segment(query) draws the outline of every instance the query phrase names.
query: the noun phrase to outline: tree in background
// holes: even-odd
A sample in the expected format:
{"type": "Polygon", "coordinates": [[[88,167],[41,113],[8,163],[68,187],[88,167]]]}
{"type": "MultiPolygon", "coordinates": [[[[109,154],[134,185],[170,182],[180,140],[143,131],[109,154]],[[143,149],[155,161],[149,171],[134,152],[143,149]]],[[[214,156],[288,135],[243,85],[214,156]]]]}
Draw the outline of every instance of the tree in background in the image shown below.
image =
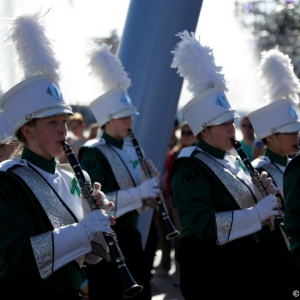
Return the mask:
{"type": "Polygon", "coordinates": [[[248,30],[252,37],[253,45],[257,50],[257,55],[260,55],[261,52],[265,50],[269,50],[278,46],[278,49],[290,57],[294,66],[294,70],[297,77],[300,77],[300,7],[299,0],[268,0],[266,1],[251,1],[247,2],[243,1],[235,1],[236,8],[235,12],[236,16],[242,25],[248,30]]]}

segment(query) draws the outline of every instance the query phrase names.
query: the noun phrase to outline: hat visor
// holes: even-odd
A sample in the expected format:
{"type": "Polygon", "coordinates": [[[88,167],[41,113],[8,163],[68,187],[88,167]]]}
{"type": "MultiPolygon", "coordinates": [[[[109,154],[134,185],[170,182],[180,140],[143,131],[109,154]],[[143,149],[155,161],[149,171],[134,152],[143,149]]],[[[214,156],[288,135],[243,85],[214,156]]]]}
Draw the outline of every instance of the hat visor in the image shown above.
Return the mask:
{"type": "Polygon", "coordinates": [[[213,126],[220,125],[235,119],[240,118],[240,117],[236,112],[235,110],[231,110],[229,111],[228,111],[207,124],[207,126],[213,126]]]}
{"type": "Polygon", "coordinates": [[[47,109],[43,110],[40,112],[34,112],[33,114],[26,116],[19,121],[13,128],[14,135],[24,124],[25,124],[31,120],[33,119],[40,118],[50,117],[52,116],[64,114],[73,115],[72,109],[71,107],[67,105],[65,105],[61,106],[50,107],[47,109]]]}
{"type": "Polygon", "coordinates": [[[128,117],[135,115],[139,115],[139,112],[137,112],[136,108],[129,108],[131,109],[127,109],[114,114],[112,117],[112,119],[118,119],[128,117]]]}
{"type": "Polygon", "coordinates": [[[49,117],[57,115],[65,114],[72,115],[74,114],[71,107],[67,106],[63,106],[65,107],[59,107],[50,109],[47,111],[46,111],[39,113],[33,115],[34,118],[42,118],[49,117]]]}
{"type": "Polygon", "coordinates": [[[278,133],[290,133],[299,132],[300,130],[300,122],[295,122],[290,124],[289,124],[283,127],[278,129],[278,130],[275,131],[278,133]]]}
{"type": "Polygon", "coordinates": [[[236,112],[235,110],[229,110],[224,113],[221,114],[221,115],[214,118],[210,121],[206,123],[199,124],[199,125],[197,128],[193,129],[192,130],[195,136],[197,136],[200,132],[206,128],[211,126],[215,126],[223,124],[231,120],[233,120],[240,117],[236,112]]]}

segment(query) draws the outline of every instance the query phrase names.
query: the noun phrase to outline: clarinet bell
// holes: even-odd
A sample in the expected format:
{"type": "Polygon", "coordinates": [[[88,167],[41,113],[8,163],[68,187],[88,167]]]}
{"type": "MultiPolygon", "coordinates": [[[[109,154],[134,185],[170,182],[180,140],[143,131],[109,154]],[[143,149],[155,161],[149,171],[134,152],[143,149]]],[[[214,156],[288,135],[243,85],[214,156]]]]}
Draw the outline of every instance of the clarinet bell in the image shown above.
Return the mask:
{"type": "Polygon", "coordinates": [[[180,232],[176,230],[166,235],[166,239],[168,240],[173,239],[179,236],[180,234],[180,232]]]}
{"type": "Polygon", "coordinates": [[[167,208],[164,201],[162,200],[162,196],[161,198],[157,198],[157,202],[160,209],[163,220],[165,225],[166,231],[166,239],[169,240],[178,237],[180,233],[175,227],[173,223],[170,218],[167,208]]]}
{"type": "Polygon", "coordinates": [[[143,287],[144,286],[138,285],[137,284],[124,291],[122,297],[125,298],[129,298],[133,297],[142,291],[143,287]]]}
{"type": "Polygon", "coordinates": [[[169,217],[166,220],[165,218],[165,223],[167,230],[166,239],[169,240],[177,237],[181,234],[180,233],[174,226],[169,217]]]}
{"type": "Polygon", "coordinates": [[[143,286],[137,284],[126,265],[124,256],[123,255],[120,248],[119,247],[117,237],[115,233],[116,232],[110,232],[108,233],[104,233],[104,236],[107,243],[109,247],[110,254],[112,262],[116,265],[119,274],[123,285],[123,292],[122,297],[125,298],[130,298],[136,295],[142,291],[143,287],[143,286]]]}
{"type": "Polygon", "coordinates": [[[124,298],[129,298],[133,297],[139,293],[143,290],[143,286],[137,284],[130,273],[125,265],[122,265],[119,270],[119,274],[121,275],[123,284],[123,291],[124,289],[122,296],[124,298]]]}

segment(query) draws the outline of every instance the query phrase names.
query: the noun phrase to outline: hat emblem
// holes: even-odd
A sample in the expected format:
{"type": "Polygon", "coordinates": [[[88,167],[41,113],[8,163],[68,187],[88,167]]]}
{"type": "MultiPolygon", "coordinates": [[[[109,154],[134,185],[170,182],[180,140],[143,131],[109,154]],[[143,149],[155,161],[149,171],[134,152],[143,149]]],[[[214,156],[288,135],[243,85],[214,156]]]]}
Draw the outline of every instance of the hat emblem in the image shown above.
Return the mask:
{"type": "Polygon", "coordinates": [[[60,90],[54,83],[50,83],[50,84],[47,90],[47,93],[53,97],[58,100],[60,99],[61,95],[62,94],[60,90]]]}
{"type": "Polygon", "coordinates": [[[218,93],[217,96],[215,104],[216,104],[225,108],[229,107],[228,106],[228,101],[224,95],[218,93]]]}
{"type": "Polygon", "coordinates": [[[121,101],[122,103],[126,105],[131,106],[131,101],[129,97],[125,94],[122,94],[121,101]]]}
{"type": "Polygon", "coordinates": [[[294,119],[298,119],[296,111],[294,106],[292,104],[289,109],[288,114],[292,116],[294,119]]]}

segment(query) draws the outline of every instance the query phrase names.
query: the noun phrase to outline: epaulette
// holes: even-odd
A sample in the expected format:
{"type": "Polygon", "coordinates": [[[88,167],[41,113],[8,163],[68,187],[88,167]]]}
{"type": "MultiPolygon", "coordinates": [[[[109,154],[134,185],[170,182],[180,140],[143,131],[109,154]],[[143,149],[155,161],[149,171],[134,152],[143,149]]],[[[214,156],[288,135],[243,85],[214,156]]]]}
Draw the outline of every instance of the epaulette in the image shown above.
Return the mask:
{"type": "Polygon", "coordinates": [[[89,140],[82,146],[86,147],[90,147],[91,148],[95,147],[99,145],[106,144],[106,143],[105,139],[101,138],[100,139],[98,138],[96,139],[89,140]]]}
{"type": "Polygon", "coordinates": [[[181,157],[190,157],[196,148],[197,150],[198,148],[194,146],[189,146],[191,147],[184,147],[180,152],[178,156],[178,158],[181,157]]]}
{"type": "Polygon", "coordinates": [[[0,163],[0,170],[5,171],[14,166],[14,165],[27,166],[28,164],[27,165],[27,160],[20,158],[15,158],[7,160],[6,160],[0,163]]]}
{"type": "Polygon", "coordinates": [[[259,156],[259,157],[252,161],[251,163],[254,168],[259,168],[266,164],[267,164],[271,163],[271,159],[270,161],[269,157],[265,156],[259,156]]]}

